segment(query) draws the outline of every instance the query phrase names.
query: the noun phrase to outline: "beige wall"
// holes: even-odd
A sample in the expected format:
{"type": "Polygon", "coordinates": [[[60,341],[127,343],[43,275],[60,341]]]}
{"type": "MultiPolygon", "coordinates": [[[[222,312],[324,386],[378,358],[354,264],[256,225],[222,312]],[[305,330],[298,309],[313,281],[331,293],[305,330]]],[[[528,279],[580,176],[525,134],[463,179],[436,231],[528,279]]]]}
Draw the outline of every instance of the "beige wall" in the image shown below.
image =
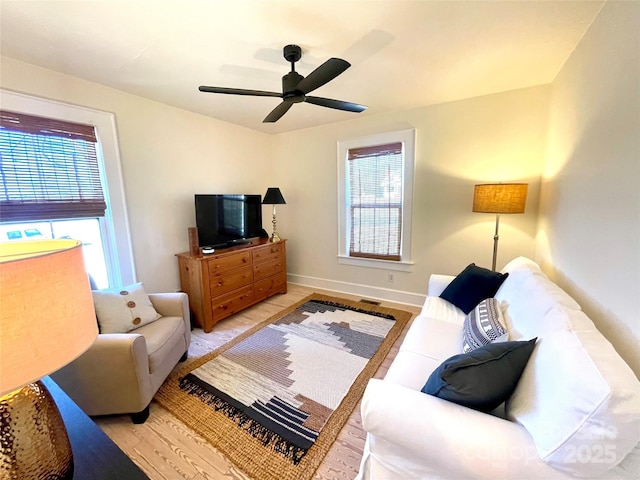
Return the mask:
{"type": "Polygon", "coordinates": [[[360,285],[367,286],[369,295],[411,302],[426,294],[427,277],[434,272],[456,274],[470,262],[491,268],[495,216],[471,213],[474,183],[501,181],[524,181],[531,184],[525,215],[502,215],[501,222],[498,269],[516,255],[533,256],[536,226],[539,183],[545,148],[548,111],[548,87],[542,86],[389,114],[358,117],[342,123],[279,135],[275,147],[279,184],[288,203],[278,210],[279,233],[289,239],[289,267],[295,281],[342,290],[354,291],[360,285]],[[416,128],[416,157],[413,208],[413,228],[412,251],[415,264],[412,272],[394,272],[395,281],[389,284],[386,270],[343,265],[338,265],[337,200],[337,141],[408,128],[416,128]],[[415,293],[415,296],[401,296],[398,291],[415,293]]]}
{"type": "Polygon", "coordinates": [[[149,291],[173,291],[179,288],[176,253],[188,250],[187,228],[195,225],[193,193],[264,193],[268,183],[275,179],[269,167],[273,138],[269,136],[128,94],[96,84],[19,62],[3,57],[1,63],[0,86],[6,89],[115,113],[134,258],[138,280],[143,281],[149,291]]]}
{"type": "MultiPolygon", "coordinates": [[[[490,267],[494,216],[470,213],[474,183],[489,181],[528,181],[531,185],[526,214],[502,217],[498,268],[515,255],[533,255],[537,213],[538,183],[544,152],[549,87],[538,87],[390,114],[358,118],[335,125],[269,136],[3,57],[1,84],[3,88],[115,113],[137,277],[152,291],[178,289],[179,284],[174,253],[187,250],[187,227],[194,225],[193,194],[211,192],[241,192],[264,193],[267,186],[280,186],[288,204],[278,208],[279,232],[288,240],[288,265],[293,281],[353,292],[365,290],[367,295],[416,303],[424,296],[430,272],[456,273],[471,261],[490,267]],[[394,283],[388,283],[386,270],[337,265],[337,141],[397,129],[415,128],[417,132],[413,240],[413,272],[394,272],[394,283]]],[[[270,232],[270,208],[265,208],[264,227],[270,232]]]]}
{"type": "MultiPolygon", "coordinates": [[[[267,186],[280,186],[288,204],[278,208],[280,236],[288,239],[288,267],[293,281],[413,303],[422,302],[429,274],[436,272],[456,273],[471,262],[490,267],[495,216],[471,213],[473,184],[490,181],[525,181],[531,183],[526,214],[502,217],[498,268],[516,255],[533,255],[536,226],[539,180],[544,154],[549,87],[537,87],[389,114],[357,117],[343,123],[274,136],[269,136],[3,57],[1,87],[115,113],[137,277],[152,291],[178,289],[179,284],[174,254],[187,249],[187,227],[194,225],[193,194],[197,192],[241,192],[264,193],[267,186]],[[411,272],[394,272],[394,283],[388,283],[386,270],[340,265],[337,261],[337,141],[391,130],[415,128],[417,139],[414,195],[413,258],[415,264],[411,272]]],[[[270,208],[265,207],[264,226],[270,232],[270,208]]]]}
{"type": "Polygon", "coordinates": [[[640,377],[640,150],[640,48],[640,4],[636,2],[610,2],[604,7],[553,83],[547,157],[541,191],[541,206],[536,256],[546,272],[574,297],[640,377]]]}

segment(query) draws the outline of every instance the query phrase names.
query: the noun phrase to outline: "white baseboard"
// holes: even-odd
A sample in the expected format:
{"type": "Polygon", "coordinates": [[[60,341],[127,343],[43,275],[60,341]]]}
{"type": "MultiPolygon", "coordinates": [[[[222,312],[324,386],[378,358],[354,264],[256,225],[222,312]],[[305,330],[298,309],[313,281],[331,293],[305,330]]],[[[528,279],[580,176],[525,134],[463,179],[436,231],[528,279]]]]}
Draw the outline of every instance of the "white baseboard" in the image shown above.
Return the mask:
{"type": "Polygon", "coordinates": [[[287,278],[289,283],[316,288],[355,295],[359,295],[370,299],[383,300],[403,304],[415,306],[422,306],[426,298],[426,294],[420,294],[358,284],[325,279],[288,273],[287,278]]]}

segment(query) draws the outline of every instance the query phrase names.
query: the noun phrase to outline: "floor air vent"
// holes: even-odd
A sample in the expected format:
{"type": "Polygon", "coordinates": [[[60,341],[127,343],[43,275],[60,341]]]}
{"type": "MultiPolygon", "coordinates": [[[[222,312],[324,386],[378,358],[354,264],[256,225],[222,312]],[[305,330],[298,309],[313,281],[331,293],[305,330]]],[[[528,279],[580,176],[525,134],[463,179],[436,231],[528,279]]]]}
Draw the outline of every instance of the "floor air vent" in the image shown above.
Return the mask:
{"type": "Polygon", "coordinates": [[[372,300],[364,299],[360,299],[359,302],[372,305],[380,305],[381,302],[376,301],[372,300]]]}

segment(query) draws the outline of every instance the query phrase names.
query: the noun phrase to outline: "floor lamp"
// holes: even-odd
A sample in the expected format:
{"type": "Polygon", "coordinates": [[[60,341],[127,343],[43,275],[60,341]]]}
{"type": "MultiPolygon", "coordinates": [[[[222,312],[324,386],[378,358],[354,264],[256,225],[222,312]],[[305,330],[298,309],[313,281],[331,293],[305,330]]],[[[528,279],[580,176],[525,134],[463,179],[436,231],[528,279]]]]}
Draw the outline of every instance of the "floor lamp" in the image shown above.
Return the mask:
{"type": "Polygon", "coordinates": [[[272,204],[273,206],[272,216],[273,232],[270,238],[270,242],[277,242],[281,240],[277,231],[276,212],[276,204],[286,204],[285,200],[280,192],[279,188],[275,187],[270,187],[265,194],[262,204],[272,204]]]}
{"type": "Polygon", "coordinates": [[[88,277],[84,263],[81,243],[75,240],[39,240],[0,243],[0,415],[2,427],[0,431],[0,479],[71,479],[73,475],[73,458],[70,444],[62,418],[53,399],[40,379],[66,365],[83,353],[96,339],[98,331],[88,277]]]}
{"type": "Polygon", "coordinates": [[[499,183],[497,184],[481,184],[475,185],[472,211],[480,213],[496,213],[496,219],[493,252],[492,270],[496,271],[496,265],[499,234],[498,236],[500,214],[515,214],[524,213],[528,188],[528,184],[520,183],[499,183]]]}

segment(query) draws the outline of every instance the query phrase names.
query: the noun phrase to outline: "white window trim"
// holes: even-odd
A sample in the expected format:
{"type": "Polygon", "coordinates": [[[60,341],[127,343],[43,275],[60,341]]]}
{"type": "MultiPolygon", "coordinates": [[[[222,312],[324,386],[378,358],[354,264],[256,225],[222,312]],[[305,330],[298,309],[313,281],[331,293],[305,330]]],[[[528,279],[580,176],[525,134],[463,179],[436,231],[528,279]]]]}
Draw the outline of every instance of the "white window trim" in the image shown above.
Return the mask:
{"type": "Polygon", "coordinates": [[[96,110],[6,90],[0,88],[0,104],[2,109],[39,116],[53,118],[95,126],[97,136],[100,142],[99,157],[106,178],[103,178],[103,189],[107,206],[104,221],[100,221],[104,243],[105,259],[108,264],[109,285],[115,287],[134,283],[136,277],[122,175],[114,113],[96,110]]]}
{"type": "Polygon", "coordinates": [[[415,129],[405,130],[372,135],[355,139],[338,141],[337,151],[338,163],[338,237],[338,263],[348,265],[402,271],[411,271],[413,264],[411,253],[412,223],[412,214],[415,154],[415,129]],[[347,171],[347,158],[349,149],[390,143],[402,142],[404,150],[403,209],[402,226],[401,261],[396,261],[351,257],[348,253],[348,241],[347,234],[350,230],[349,219],[346,213],[347,171]]]}

